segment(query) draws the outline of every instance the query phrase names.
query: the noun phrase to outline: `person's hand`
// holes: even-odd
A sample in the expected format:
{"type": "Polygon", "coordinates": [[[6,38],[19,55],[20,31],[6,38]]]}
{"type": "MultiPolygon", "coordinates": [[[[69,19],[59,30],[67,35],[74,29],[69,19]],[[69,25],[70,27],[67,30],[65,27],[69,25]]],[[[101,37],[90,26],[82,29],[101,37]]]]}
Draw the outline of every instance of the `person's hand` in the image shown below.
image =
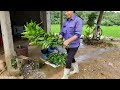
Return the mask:
{"type": "Polygon", "coordinates": [[[68,46],[70,42],[67,40],[66,39],[63,43],[64,46],[68,46]]]}
{"type": "Polygon", "coordinates": [[[62,35],[59,35],[59,38],[62,38],[62,35]]]}

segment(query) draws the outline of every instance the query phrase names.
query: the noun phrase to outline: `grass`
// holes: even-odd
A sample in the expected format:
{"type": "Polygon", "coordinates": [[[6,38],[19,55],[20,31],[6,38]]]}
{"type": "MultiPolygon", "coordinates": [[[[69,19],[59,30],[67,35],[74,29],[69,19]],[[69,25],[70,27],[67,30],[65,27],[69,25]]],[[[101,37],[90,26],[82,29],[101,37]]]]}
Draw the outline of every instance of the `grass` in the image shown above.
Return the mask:
{"type": "Polygon", "coordinates": [[[51,27],[51,31],[55,33],[59,33],[60,31],[60,25],[58,24],[52,24],[51,27]]]}
{"type": "MultiPolygon", "coordinates": [[[[103,30],[103,35],[106,36],[108,36],[116,38],[120,38],[120,26],[101,26],[102,32],[103,30]]],[[[60,25],[59,24],[55,24],[51,26],[51,31],[55,33],[59,33],[60,31],[60,25]]],[[[85,32],[87,29],[86,30],[86,25],[84,25],[83,30],[83,32],[81,33],[85,34],[85,32]]]]}

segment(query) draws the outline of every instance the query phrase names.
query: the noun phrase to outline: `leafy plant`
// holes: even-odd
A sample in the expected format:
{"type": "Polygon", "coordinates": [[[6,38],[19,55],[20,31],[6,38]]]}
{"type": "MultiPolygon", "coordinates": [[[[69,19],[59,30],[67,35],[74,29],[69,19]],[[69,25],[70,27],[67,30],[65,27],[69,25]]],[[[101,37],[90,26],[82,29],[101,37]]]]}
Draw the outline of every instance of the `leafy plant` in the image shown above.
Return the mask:
{"type": "Polygon", "coordinates": [[[92,29],[95,23],[96,17],[97,19],[97,14],[94,12],[92,12],[92,13],[88,15],[87,27],[92,29]]]}
{"type": "Polygon", "coordinates": [[[25,27],[25,32],[23,32],[23,36],[21,37],[26,38],[28,38],[30,42],[32,42],[33,45],[39,46],[44,49],[45,48],[49,47],[47,46],[52,46],[63,45],[62,42],[63,44],[63,40],[59,38],[59,35],[49,32],[50,33],[46,33],[45,30],[42,29],[39,25],[40,24],[36,24],[36,22],[31,21],[29,24],[28,21],[25,27]]]}
{"type": "MultiPolygon", "coordinates": [[[[40,24],[36,24],[36,22],[31,21],[29,24],[28,21],[26,25],[25,26],[25,32],[21,33],[24,35],[22,37],[24,38],[28,38],[29,42],[33,44],[34,45],[39,46],[43,49],[47,48],[47,47],[51,46],[55,47],[59,45],[62,46],[63,44],[63,39],[60,39],[58,34],[52,33],[53,32],[46,33],[45,30],[42,29],[39,25],[40,24]]],[[[65,62],[66,54],[62,53],[61,54],[59,53],[54,53],[50,55],[48,59],[49,62],[56,65],[64,66],[65,64],[65,62]]]]}
{"type": "Polygon", "coordinates": [[[57,65],[57,66],[61,66],[61,67],[65,66],[65,60],[67,56],[67,54],[65,53],[52,53],[48,58],[47,60],[51,63],[57,65]]]}
{"type": "Polygon", "coordinates": [[[16,69],[17,68],[17,64],[16,57],[14,57],[11,59],[11,63],[12,67],[16,69]]]}
{"type": "Polygon", "coordinates": [[[91,41],[89,35],[92,34],[88,31],[85,31],[84,37],[83,40],[84,43],[87,44],[91,41]]]}
{"type": "Polygon", "coordinates": [[[92,30],[94,26],[96,18],[97,18],[97,14],[94,12],[92,12],[92,13],[88,15],[88,20],[86,24],[87,24],[87,26],[88,30],[86,31],[85,32],[83,40],[84,43],[89,44],[91,41],[90,34],[93,34],[93,30],[92,31],[91,33],[91,28],[92,30]]]}

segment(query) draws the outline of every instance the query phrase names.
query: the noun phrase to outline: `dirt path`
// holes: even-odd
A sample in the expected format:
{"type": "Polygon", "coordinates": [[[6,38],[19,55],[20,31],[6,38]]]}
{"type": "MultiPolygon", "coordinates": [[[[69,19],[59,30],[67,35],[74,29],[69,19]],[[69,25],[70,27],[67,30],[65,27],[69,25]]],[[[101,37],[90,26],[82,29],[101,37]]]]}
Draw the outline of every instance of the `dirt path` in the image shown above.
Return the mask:
{"type": "MultiPolygon", "coordinates": [[[[99,53],[96,52],[96,55],[92,57],[92,56],[88,58],[85,59],[87,60],[80,61],[79,64],[79,68],[80,72],[77,74],[71,75],[70,74],[69,79],[120,79],[120,47],[115,47],[111,48],[105,48],[107,49],[103,51],[105,52],[99,53]]],[[[57,73],[53,76],[48,79],[59,79],[61,78],[63,73],[63,68],[61,71],[57,73]]],[[[90,51],[91,53],[97,50],[98,49],[94,48],[91,47],[90,51]]],[[[77,52],[81,53],[80,52],[80,51],[86,53],[86,51],[82,50],[81,50],[77,52]]],[[[118,46],[120,44],[119,42],[118,46]]],[[[87,50],[89,50],[88,48],[87,50]]]]}

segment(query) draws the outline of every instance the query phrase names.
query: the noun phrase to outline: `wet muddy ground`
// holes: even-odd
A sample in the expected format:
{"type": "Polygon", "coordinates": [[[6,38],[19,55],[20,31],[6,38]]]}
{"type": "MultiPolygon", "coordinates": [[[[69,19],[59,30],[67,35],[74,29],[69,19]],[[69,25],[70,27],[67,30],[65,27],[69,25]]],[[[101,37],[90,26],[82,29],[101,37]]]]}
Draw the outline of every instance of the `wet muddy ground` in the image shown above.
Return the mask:
{"type": "MultiPolygon", "coordinates": [[[[77,74],[71,75],[70,74],[69,79],[120,79],[120,43],[119,41],[117,42],[111,42],[117,45],[117,47],[110,47],[102,48],[98,47],[88,46],[81,44],[81,46],[75,56],[76,60],[79,64],[79,68],[80,72],[77,74]]],[[[60,79],[62,77],[64,68],[62,67],[54,68],[48,65],[44,65],[41,69],[46,75],[46,79],[60,79]]],[[[40,51],[40,48],[38,47],[33,46],[29,46],[29,57],[30,57],[34,59],[38,59],[43,56],[42,55],[40,51]]],[[[24,45],[28,45],[28,42],[25,40],[17,41],[15,42],[15,46],[17,46],[19,44],[24,45]]],[[[0,52],[1,52],[0,57],[1,60],[4,60],[4,53],[2,48],[1,47],[0,52]]],[[[1,75],[7,75],[7,71],[6,71],[1,75]]],[[[63,50],[64,52],[64,47],[63,50]]],[[[60,46],[59,48],[61,48],[60,46]]]]}

